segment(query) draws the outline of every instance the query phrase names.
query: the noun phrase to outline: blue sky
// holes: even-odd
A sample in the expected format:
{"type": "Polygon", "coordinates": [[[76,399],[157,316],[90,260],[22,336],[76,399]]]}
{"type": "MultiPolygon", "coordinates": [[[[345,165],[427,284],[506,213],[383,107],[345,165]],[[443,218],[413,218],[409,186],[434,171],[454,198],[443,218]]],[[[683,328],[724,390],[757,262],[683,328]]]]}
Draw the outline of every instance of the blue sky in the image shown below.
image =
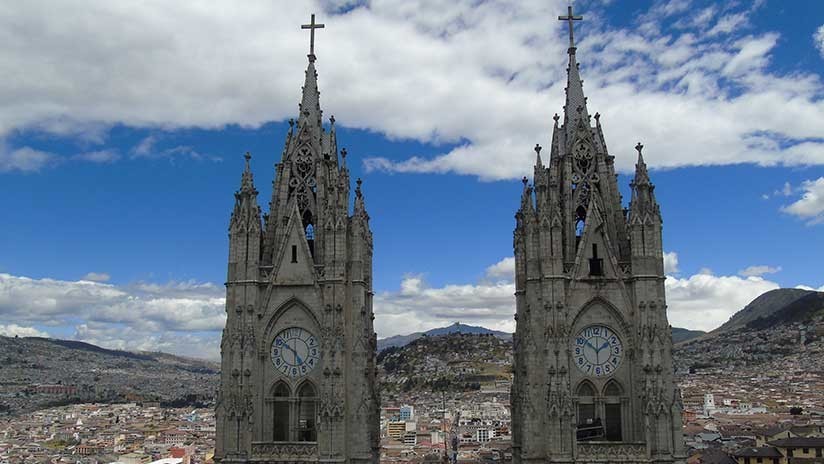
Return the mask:
{"type": "MultiPolygon", "coordinates": [[[[387,1],[249,2],[242,11],[232,4],[84,2],[76,6],[33,2],[0,11],[0,37],[9,45],[0,56],[0,193],[7,201],[0,241],[0,333],[53,335],[128,349],[156,349],[215,357],[222,321],[228,218],[247,149],[264,210],[271,194],[272,166],[279,159],[288,118],[296,116],[309,38],[298,28],[314,11],[327,26],[316,39],[323,114],[336,116],[339,145],[347,147],[352,178],[362,177],[375,240],[376,327],[381,337],[463,321],[512,331],[512,232],[523,176],[531,174],[535,142],[548,146],[553,113],[562,111],[566,61],[565,26],[554,18],[566,11],[566,2],[387,1]]],[[[642,141],[664,218],[671,323],[710,330],[763,291],[779,287],[824,288],[824,147],[824,3],[813,1],[714,2],[671,0],[667,1],[580,1],[575,7],[586,19],[576,24],[579,58],[590,112],[600,111],[607,142],[621,172],[619,182],[627,197],[636,141],[642,141]]]]}

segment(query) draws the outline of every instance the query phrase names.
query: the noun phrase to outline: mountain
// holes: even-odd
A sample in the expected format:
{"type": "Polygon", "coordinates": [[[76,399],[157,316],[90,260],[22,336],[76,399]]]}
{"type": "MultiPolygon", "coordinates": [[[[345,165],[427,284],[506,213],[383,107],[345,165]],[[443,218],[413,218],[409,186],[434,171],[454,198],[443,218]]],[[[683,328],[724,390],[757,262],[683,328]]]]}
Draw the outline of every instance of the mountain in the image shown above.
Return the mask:
{"type": "Polygon", "coordinates": [[[800,321],[807,317],[812,317],[816,311],[824,307],[821,302],[824,298],[824,293],[806,290],[785,288],[768,291],[755,299],[742,309],[736,313],[724,324],[710,333],[715,334],[745,328],[752,324],[766,327],[770,324],[777,324],[800,321]]]}
{"type": "Polygon", "coordinates": [[[0,337],[0,412],[20,413],[54,405],[83,402],[155,401],[171,405],[202,405],[212,402],[219,377],[219,363],[195,360],[164,353],[142,352],[138,353],[104,348],[84,342],[34,337],[0,337]],[[59,388],[44,388],[43,385],[59,385],[59,388]]]}
{"type": "Polygon", "coordinates": [[[688,341],[706,334],[706,332],[698,330],[694,330],[686,329],[682,328],[672,327],[672,340],[674,344],[677,343],[688,341]]]}
{"type": "Polygon", "coordinates": [[[512,334],[507,332],[497,331],[478,326],[467,325],[457,322],[449,326],[432,329],[425,332],[417,332],[406,335],[397,335],[378,340],[377,345],[377,351],[380,352],[389,347],[402,347],[424,336],[439,336],[453,333],[474,334],[490,334],[502,339],[511,339],[512,334]]]}

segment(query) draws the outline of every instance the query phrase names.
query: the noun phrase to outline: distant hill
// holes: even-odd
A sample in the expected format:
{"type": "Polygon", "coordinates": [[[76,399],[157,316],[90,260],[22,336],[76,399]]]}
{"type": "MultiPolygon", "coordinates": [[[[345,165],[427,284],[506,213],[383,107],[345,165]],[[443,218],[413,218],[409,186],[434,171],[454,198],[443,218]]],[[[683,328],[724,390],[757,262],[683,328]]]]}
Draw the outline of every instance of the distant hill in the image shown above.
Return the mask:
{"type": "Polygon", "coordinates": [[[742,309],[736,313],[725,323],[710,333],[715,334],[745,328],[753,324],[752,328],[767,328],[770,324],[774,325],[799,321],[812,316],[817,310],[822,309],[822,300],[824,300],[824,293],[806,290],[785,288],[768,291],[755,299],[742,309]]]}
{"type": "Polygon", "coordinates": [[[512,337],[500,337],[490,333],[479,333],[449,332],[443,331],[441,335],[421,336],[405,345],[387,347],[377,356],[383,395],[391,395],[403,391],[442,391],[455,392],[477,390],[483,387],[496,386],[496,381],[508,381],[511,373],[512,357],[512,337]]]}
{"type": "Polygon", "coordinates": [[[219,364],[207,361],[195,360],[164,353],[111,350],[84,342],[35,337],[0,337],[0,415],[4,412],[16,414],[48,406],[78,402],[156,401],[170,405],[204,405],[212,402],[219,377],[219,364]],[[60,394],[38,392],[37,385],[61,385],[67,388],[60,394]]]}
{"type": "Polygon", "coordinates": [[[424,336],[439,336],[453,333],[472,334],[490,334],[502,339],[512,339],[512,333],[496,331],[479,326],[468,325],[456,322],[450,326],[432,329],[425,332],[417,332],[406,335],[398,335],[378,340],[377,345],[378,352],[390,347],[402,347],[424,336]]]}
{"type": "Polygon", "coordinates": [[[672,337],[673,343],[678,343],[688,341],[706,334],[706,332],[698,330],[694,330],[686,329],[682,328],[672,327],[672,337]]]}

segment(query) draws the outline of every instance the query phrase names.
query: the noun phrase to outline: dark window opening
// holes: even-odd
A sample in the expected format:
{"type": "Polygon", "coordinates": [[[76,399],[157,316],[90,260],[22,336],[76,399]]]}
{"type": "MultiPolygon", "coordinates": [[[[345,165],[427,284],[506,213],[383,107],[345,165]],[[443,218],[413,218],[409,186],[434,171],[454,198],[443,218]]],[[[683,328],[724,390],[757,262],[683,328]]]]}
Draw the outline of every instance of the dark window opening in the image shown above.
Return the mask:
{"type": "Polygon", "coordinates": [[[621,403],[609,403],[605,405],[605,436],[607,441],[622,441],[621,420],[621,403]]]}
{"type": "Polygon", "coordinates": [[[315,420],[316,412],[316,405],[317,401],[315,389],[310,383],[305,383],[301,388],[298,395],[298,441],[305,442],[313,442],[317,441],[317,433],[315,420]]]}
{"type": "Polygon", "coordinates": [[[273,441],[289,441],[290,408],[290,404],[289,400],[290,394],[288,386],[281,382],[275,387],[274,392],[273,423],[273,441]]]}
{"type": "Polygon", "coordinates": [[[313,219],[312,213],[308,210],[304,212],[303,218],[303,222],[305,237],[309,246],[310,252],[314,258],[314,249],[315,237],[313,219]]]}
{"type": "Polygon", "coordinates": [[[582,236],[585,224],[586,215],[586,211],[583,206],[579,206],[576,210],[575,225],[575,232],[578,239],[582,236]]]}
{"type": "Polygon", "coordinates": [[[291,262],[293,263],[297,263],[297,247],[296,245],[292,245],[291,250],[291,262]]]}
{"type": "Polygon", "coordinates": [[[604,429],[600,418],[597,414],[594,400],[595,394],[594,389],[587,381],[579,386],[576,392],[578,401],[578,415],[576,436],[578,441],[597,440],[602,439],[604,435],[604,429]]]}
{"type": "Polygon", "coordinates": [[[589,259],[590,270],[589,275],[594,276],[604,276],[603,263],[603,259],[598,257],[597,245],[592,243],[592,258],[589,259]]]}

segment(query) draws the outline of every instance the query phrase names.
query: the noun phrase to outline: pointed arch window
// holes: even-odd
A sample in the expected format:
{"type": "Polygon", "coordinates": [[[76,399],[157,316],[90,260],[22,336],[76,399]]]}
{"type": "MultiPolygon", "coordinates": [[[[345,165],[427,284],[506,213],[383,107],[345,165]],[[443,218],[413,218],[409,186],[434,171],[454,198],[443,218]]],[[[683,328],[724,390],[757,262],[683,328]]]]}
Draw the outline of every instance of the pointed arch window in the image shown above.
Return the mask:
{"type": "Polygon", "coordinates": [[[302,218],[305,235],[311,254],[314,258],[315,242],[314,219],[311,211],[307,210],[304,213],[302,218]]]}
{"type": "Polygon", "coordinates": [[[576,391],[578,420],[577,435],[578,440],[595,440],[600,439],[603,435],[603,428],[599,418],[596,413],[596,408],[595,399],[597,395],[595,389],[591,383],[584,381],[578,387],[576,391]]]}
{"type": "Polygon", "coordinates": [[[603,397],[604,407],[604,413],[605,439],[609,441],[622,441],[622,399],[623,391],[618,382],[613,379],[608,382],[604,389],[603,397]]]}
{"type": "Polygon", "coordinates": [[[579,206],[576,210],[575,217],[575,229],[576,239],[580,241],[581,235],[582,236],[585,224],[586,214],[586,210],[583,206],[579,206]]]}
{"type": "Polygon", "coordinates": [[[289,387],[283,382],[278,382],[272,390],[273,402],[273,441],[289,441],[291,417],[290,410],[290,403],[291,393],[289,387]]]}
{"type": "Polygon", "coordinates": [[[285,382],[281,381],[274,385],[270,392],[270,396],[267,400],[270,406],[270,418],[272,426],[271,440],[275,442],[317,442],[317,407],[318,401],[316,387],[306,379],[294,392],[285,382]]]}
{"type": "Polygon", "coordinates": [[[298,392],[298,402],[297,406],[298,418],[298,441],[305,442],[317,442],[316,417],[317,397],[315,387],[307,380],[300,388],[298,392]]]}

